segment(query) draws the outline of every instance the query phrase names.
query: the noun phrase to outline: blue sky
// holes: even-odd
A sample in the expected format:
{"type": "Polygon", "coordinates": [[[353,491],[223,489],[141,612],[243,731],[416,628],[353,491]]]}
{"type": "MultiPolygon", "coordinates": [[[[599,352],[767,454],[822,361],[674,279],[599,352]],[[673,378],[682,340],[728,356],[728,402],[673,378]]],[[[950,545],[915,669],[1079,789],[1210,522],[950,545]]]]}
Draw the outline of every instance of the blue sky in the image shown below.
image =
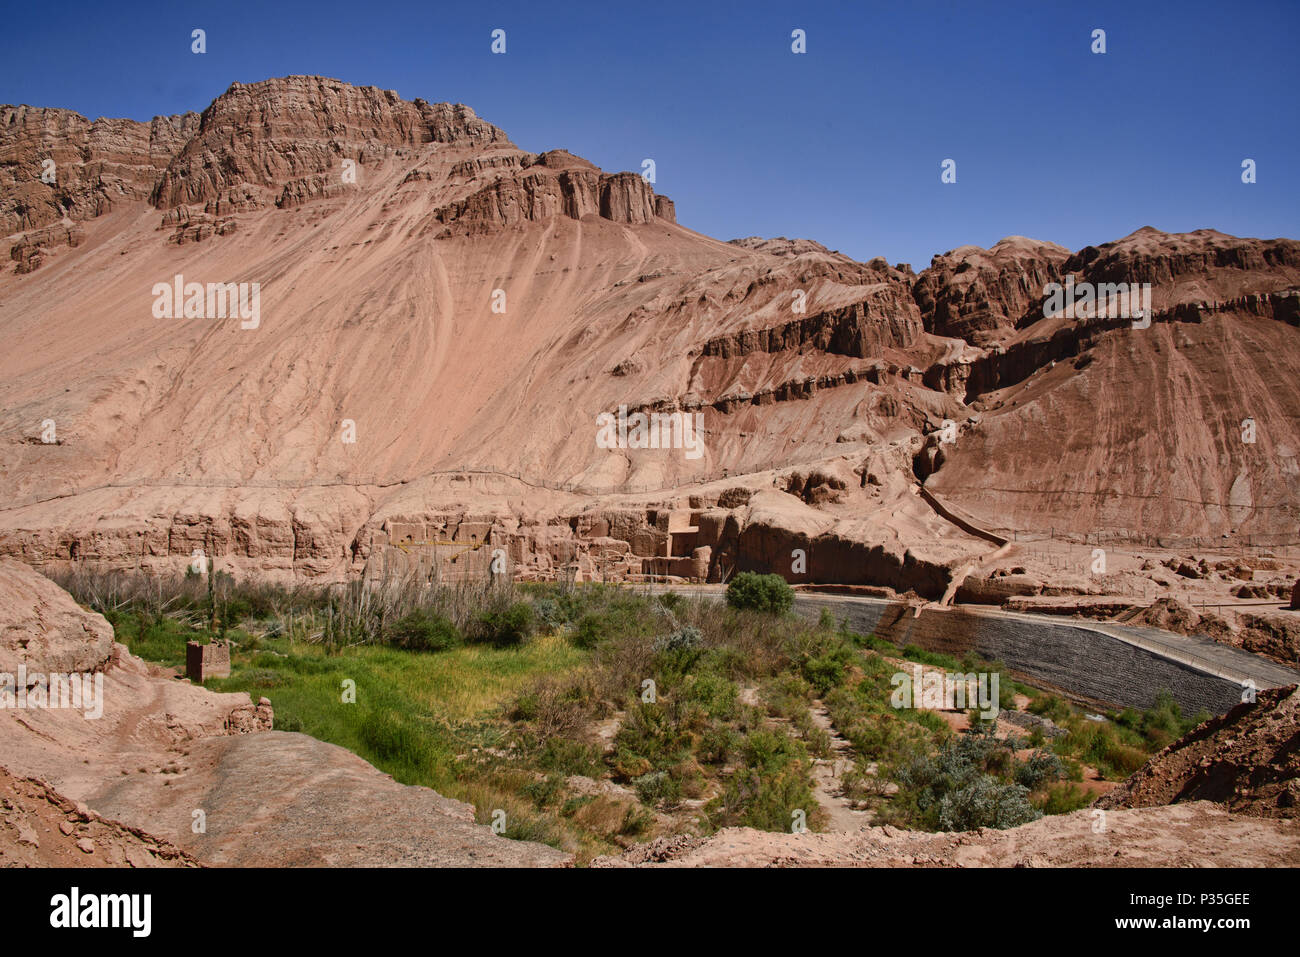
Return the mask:
{"type": "Polygon", "coordinates": [[[1300,237],[1300,60],[1295,54],[1300,2],[992,2],[626,3],[358,2],[74,2],[10,5],[0,43],[0,102],[66,107],[87,115],[137,118],[203,108],[231,83],[310,72],[398,91],[403,97],[467,103],[527,150],[565,148],[609,170],[638,170],[644,157],[656,160],[657,190],[675,199],[681,224],[722,239],[748,235],[809,237],[862,260],[878,255],[922,269],[934,253],[1019,233],[1074,248],[1118,238],[1146,224],[1174,232],[1208,226],[1239,235],[1300,237]],[[1248,156],[1258,163],[1258,183],[1241,184],[1241,161],[1248,156]],[[206,29],[208,53],[190,53],[190,31],[206,29]],[[494,28],[507,30],[507,54],[489,52],[494,28]],[[940,163],[957,161],[957,183],[940,183],[940,163]],[[806,30],[807,54],[790,52],[794,28],[806,30]],[[1089,51],[1094,28],[1106,30],[1107,53],[1089,51]]]}

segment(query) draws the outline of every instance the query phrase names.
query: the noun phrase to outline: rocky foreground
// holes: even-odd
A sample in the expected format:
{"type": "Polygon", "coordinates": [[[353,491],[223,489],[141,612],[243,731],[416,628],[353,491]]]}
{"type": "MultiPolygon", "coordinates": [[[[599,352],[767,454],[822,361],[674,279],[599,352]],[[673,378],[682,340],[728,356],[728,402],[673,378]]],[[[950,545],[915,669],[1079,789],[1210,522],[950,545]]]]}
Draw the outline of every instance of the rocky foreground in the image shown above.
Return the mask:
{"type": "Polygon", "coordinates": [[[853,834],[775,834],[740,828],[726,829],[706,839],[665,839],[629,850],[619,858],[598,858],[592,866],[745,867],[1294,867],[1300,864],[1300,825],[1294,820],[1262,821],[1231,814],[1208,801],[1162,807],[1108,812],[1101,819],[1090,809],[1042,819],[1013,829],[950,833],[911,832],[890,827],[870,827],[853,834]]]}
{"type": "Polygon", "coordinates": [[[1263,817],[1292,819],[1300,815],[1300,689],[1293,686],[1259,691],[1254,702],[1241,704],[1223,715],[1211,719],[1155,755],[1125,783],[1098,800],[1096,807],[1108,809],[1153,807],[1178,802],[1211,800],[1236,813],[1263,817]]]}

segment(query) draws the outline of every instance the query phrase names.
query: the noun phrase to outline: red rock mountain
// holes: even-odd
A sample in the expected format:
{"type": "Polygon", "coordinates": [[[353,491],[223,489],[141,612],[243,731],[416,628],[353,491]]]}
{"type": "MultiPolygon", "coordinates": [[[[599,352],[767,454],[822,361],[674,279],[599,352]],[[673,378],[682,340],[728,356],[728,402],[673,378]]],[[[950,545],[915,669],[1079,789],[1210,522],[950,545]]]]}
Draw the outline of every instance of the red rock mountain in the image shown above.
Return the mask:
{"type": "Polygon", "coordinates": [[[809,579],[869,582],[941,596],[956,571],[989,551],[986,530],[1294,539],[1300,498],[1299,242],[1148,230],[1078,252],[1020,237],[937,255],[928,270],[851,259],[806,239],[716,241],[678,224],[674,205],[633,172],[607,173],[562,150],[527,153],[471,110],[309,76],[232,85],[199,116],[90,122],[68,111],[0,106],[0,215],[6,220],[11,264],[0,276],[0,324],[8,347],[0,358],[0,552],[38,564],[76,558],[173,568],[199,547],[247,570],[333,579],[376,567],[399,538],[500,542],[522,574],[555,574],[565,566],[616,577],[653,570],[718,577],[743,566],[790,572],[791,550],[806,547],[809,579]],[[1043,317],[1044,286],[1071,274],[1077,282],[1152,283],[1154,322],[1139,330],[1127,320],[1043,317]],[[702,451],[600,446],[597,417],[620,409],[701,415],[702,451]],[[154,289],[182,282],[259,285],[257,317],[167,318],[154,289]],[[54,159],[55,183],[42,182],[43,160],[54,159]],[[1242,443],[1244,419],[1254,420],[1254,443],[1242,443]]]}

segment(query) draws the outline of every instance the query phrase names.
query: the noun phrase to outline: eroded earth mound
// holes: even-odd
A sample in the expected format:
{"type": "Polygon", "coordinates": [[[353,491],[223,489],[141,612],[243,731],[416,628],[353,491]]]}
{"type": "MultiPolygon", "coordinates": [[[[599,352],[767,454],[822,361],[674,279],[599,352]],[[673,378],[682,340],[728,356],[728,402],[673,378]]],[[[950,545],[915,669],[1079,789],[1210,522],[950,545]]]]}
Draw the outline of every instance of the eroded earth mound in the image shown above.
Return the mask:
{"type": "Polygon", "coordinates": [[[1259,691],[1254,702],[1240,704],[1225,714],[1209,720],[1158,753],[1121,786],[1098,799],[1096,808],[1137,808],[1197,801],[1213,801],[1237,813],[1266,817],[1295,818],[1300,812],[1300,687],[1294,686],[1259,691]]]}

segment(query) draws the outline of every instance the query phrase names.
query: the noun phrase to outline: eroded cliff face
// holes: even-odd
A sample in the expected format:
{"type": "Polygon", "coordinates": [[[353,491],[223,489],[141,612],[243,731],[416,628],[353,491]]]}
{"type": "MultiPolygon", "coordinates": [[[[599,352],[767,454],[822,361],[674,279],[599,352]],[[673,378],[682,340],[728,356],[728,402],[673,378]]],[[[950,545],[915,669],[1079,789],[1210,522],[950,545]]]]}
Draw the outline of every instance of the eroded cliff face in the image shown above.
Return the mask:
{"type": "Polygon", "coordinates": [[[919,311],[896,285],[887,285],[872,290],[870,297],[859,302],[760,329],[747,329],[706,341],[701,348],[701,356],[730,359],[758,351],[769,353],[798,352],[805,349],[857,358],[879,357],[889,349],[906,349],[914,344],[922,331],[919,311]]]}
{"type": "MultiPolygon", "coordinates": [[[[175,154],[151,191],[151,202],[162,210],[191,209],[213,216],[274,205],[288,209],[312,200],[341,195],[376,165],[394,157],[409,157],[451,145],[481,155],[452,167],[445,181],[428,169],[411,171],[409,180],[465,184],[471,190],[433,212],[434,219],[446,227],[443,235],[490,232],[501,227],[563,215],[577,220],[592,214],[618,223],[643,224],[659,219],[676,221],[671,200],[656,197],[647,182],[634,173],[605,174],[591,164],[560,150],[538,155],[517,150],[501,130],[484,121],[465,105],[403,100],[394,92],[301,75],[244,86],[237,82],[204,111],[193,134],[175,154]],[[354,164],[345,177],[344,163],[354,164]]],[[[164,219],[165,223],[182,220],[186,212],[164,219]]]]}
{"type": "Polygon", "coordinates": [[[198,114],[158,117],[147,123],[123,119],[89,120],[69,110],[20,106],[0,106],[0,233],[9,236],[23,232],[10,247],[10,256],[20,273],[31,272],[42,263],[41,248],[76,244],[85,235],[77,223],[148,198],[165,167],[197,128],[198,114]]]}
{"type": "Polygon", "coordinates": [[[439,235],[489,233],[502,227],[528,222],[541,222],[560,215],[579,221],[586,216],[597,216],[616,223],[645,225],[660,217],[668,222],[676,222],[671,200],[657,196],[641,176],[628,172],[607,175],[585,161],[559,150],[540,155],[522,153],[503,164],[506,174],[467,197],[438,209],[433,216],[447,228],[439,235]]]}
{"type": "Polygon", "coordinates": [[[99,119],[92,122],[70,110],[21,106],[0,106],[0,226],[6,234],[40,228],[67,218],[77,221],[101,215],[117,204],[148,198],[164,169],[198,127],[197,113],[155,118],[149,124],[125,119],[99,119]],[[55,161],[52,169],[45,164],[46,159],[55,161]]]}
{"type": "Polygon", "coordinates": [[[1289,239],[1245,239],[1206,229],[1184,234],[1168,234],[1146,226],[1127,237],[1095,247],[1089,246],[1071,255],[1062,267],[1064,272],[1077,274],[1092,282],[1127,282],[1150,283],[1159,289],[1163,305],[1170,306],[1180,303],[1234,299],[1251,292],[1269,292],[1295,284],[1300,263],[1300,243],[1289,239]]]}
{"type": "Polygon", "coordinates": [[[402,100],[395,92],[356,86],[319,77],[295,76],[247,85],[235,83],[203,112],[194,131],[163,170],[150,194],[151,202],[161,210],[202,203],[212,210],[257,208],[275,200],[287,187],[293,193],[301,189],[290,184],[332,171],[341,174],[341,162],[348,158],[364,168],[395,152],[432,144],[467,143],[482,147],[492,144],[510,145],[504,133],[463,105],[402,100]]]}
{"type": "Polygon", "coordinates": [[[1044,285],[1061,281],[1061,267],[1070,257],[1070,251],[1056,244],[1009,236],[988,250],[969,245],[936,257],[916,281],[913,293],[924,318],[926,330],[942,336],[963,338],[978,346],[989,345],[1005,337],[1027,321],[1034,321],[1040,314],[1044,285]]]}

